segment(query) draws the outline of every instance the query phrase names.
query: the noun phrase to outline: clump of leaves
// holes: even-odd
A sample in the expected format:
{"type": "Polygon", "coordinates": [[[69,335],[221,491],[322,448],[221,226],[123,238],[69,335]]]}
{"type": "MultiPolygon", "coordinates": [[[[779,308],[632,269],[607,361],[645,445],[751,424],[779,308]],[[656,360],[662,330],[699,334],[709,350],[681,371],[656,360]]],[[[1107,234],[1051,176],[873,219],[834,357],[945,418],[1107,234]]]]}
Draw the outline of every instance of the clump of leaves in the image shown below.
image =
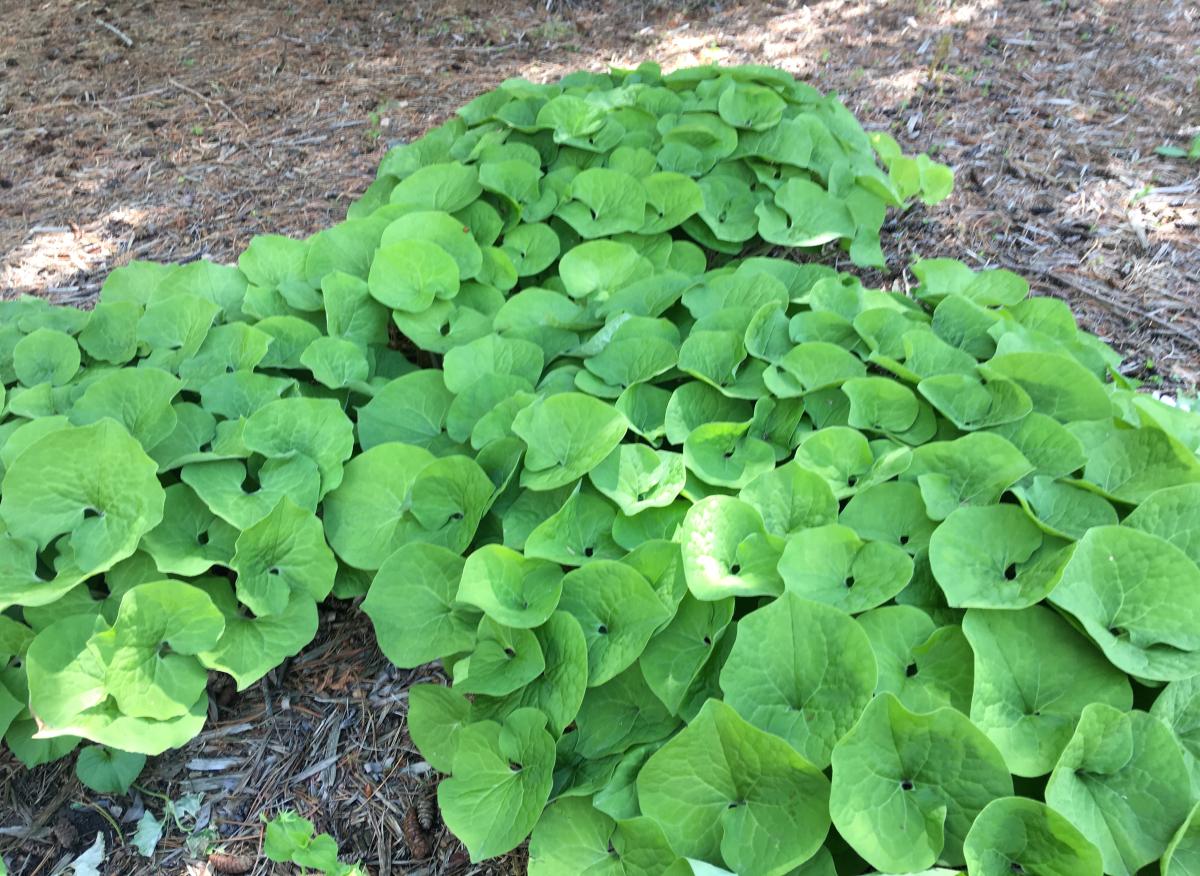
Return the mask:
{"type": "Polygon", "coordinates": [[[286,810],[267,820],[263,838],[262,852],[269,860],[280,863],[293,863],[300,867],[302,873],[314,872],[331,876],[366,876],[360,865],[349,865],[339,862],[337,842],[327,833],[314,834],[314,826],[312,822],[302,818],[294,811],[286,810]]]}
{"type": "MultiPolygon", "coordinates": [[[[1135,391],[1115,353],[1017,275],[938,258],[916,261],[911,295],[876,289],[820,263],[762,256],[774,244],[808,254],[833,243],[861,265],[881,262],[878,235],[886,209],[949,193],[949,170],[863,131],[841,104],[769,67],[707,67],[670,73],[649,65],[539,84],[510,79],[419,140],[392,150],[347,220],[306,240],[259,236],[234,266],[133,264],[112,273],[91,313],[29,299],[0,303],[0,467],[0,726],[13,753],[30,766],[64,756],[88,738],[80,773],[115,788],[133,769],[96,770],[102,751],[152,755],[192,739],[206,718],[208,672],[225,672],[243,689],[312,640],[321,600],[362,596],[384,654],[404,668],[439,660],[452,683],[410,690],[410,737],[438,771],[442,817],[478,861],[529,842],[534,876],[607,869],[632,874],[852,874],[968,867],[969,873],[1131,874],[1159,859],[1167,876],[1189,873],[1200,852],[1193,811],[1200,794],[1193,716],[1200,711],[1199,416],[1135,391]]],[[[326,842],[298,819],[278,834],[333,867],[326,842]]]]}

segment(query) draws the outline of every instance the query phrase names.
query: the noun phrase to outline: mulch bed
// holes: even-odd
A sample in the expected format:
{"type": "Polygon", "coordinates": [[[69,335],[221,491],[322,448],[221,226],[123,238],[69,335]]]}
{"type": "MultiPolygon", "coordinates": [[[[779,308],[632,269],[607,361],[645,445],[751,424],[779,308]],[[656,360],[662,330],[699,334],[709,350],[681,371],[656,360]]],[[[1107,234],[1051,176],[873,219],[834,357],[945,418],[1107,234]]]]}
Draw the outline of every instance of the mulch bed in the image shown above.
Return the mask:
{"type": "MultiPolygon", "coordinates": [[[[88,305],[111,269],[134,259],[232,261],[255,233],[306,235],[335,223],[369,182],[387,146],[414,138],[478,93],[513,75],[542,80],[576,69],[657,59],[666,67],[713,61],[771,63],[839,94],[867,127],[890,130],[908,151],[929,150],[957,169],[957,191],[944,204],[895,217],[884,230],[891,271],[871,273],[869,282],[899,289],[912,281],[902,266],[915,256],[949,256],[1020,271],[1042,292],[1069,300],[1083,324],[1126,353],[1128,373],[1168,392],[1193,393],[1200,378],[1200,164],[1159,157],[1157,145],[1186,145],[1200,128],[1200,10],[1185,0],[1128,3],[1070,0],[837,0],[708,4],[683,0],[513,0],[382,3],[363,0],[268,2],[45,2],[32,7],[12,1],[0,19],[0,291],[88,305]]],[[[332,604],[314,646],[245,693],[213,689],[211,723],[185,749],[151,761],[137,792],[118,800],[97,797],[75,782],[70,761],[28,771],[0,753],[0,851],[18,876],[45,876],[90,844],[97,831],[130,833],[141,811],[193,791],[205,795],[197,826],[227,857],[191,855],[179,830],[168,831],[153,861],[111,840],[108,874],[274,872],[258,855],[262,813],[294,807],[378,874],[524,873],[520,855],[476,867],[443,828],[431,803],[437,780],[409,742],[403,721],[409,684],[440,678],[436,669],[398,672],[377,652],[369,622],[350,604],[332,604]]]]}

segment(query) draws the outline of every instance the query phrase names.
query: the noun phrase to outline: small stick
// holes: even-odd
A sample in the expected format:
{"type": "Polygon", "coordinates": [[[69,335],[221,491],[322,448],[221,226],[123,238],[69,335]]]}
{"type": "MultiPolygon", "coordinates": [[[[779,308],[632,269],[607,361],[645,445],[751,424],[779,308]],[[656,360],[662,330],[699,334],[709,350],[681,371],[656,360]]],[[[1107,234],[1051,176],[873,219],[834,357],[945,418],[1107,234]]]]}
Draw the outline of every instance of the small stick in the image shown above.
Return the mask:
{"type": "Polygon", "coordinates": [[[99,18],[95,18],[96,23],[109,31],[113,34],[128,48],[132,48],[135,42],[126,34],[112,24],[99,18]]]}
{"type": "Polygon", "coordinates": [[[251,128],[222,100],[209,98],[173,78],[168,78],[168,82],[175,87],[197,98],[206,104],[212,104],[214,103],[223,109],[249,133],[251,128]]]}

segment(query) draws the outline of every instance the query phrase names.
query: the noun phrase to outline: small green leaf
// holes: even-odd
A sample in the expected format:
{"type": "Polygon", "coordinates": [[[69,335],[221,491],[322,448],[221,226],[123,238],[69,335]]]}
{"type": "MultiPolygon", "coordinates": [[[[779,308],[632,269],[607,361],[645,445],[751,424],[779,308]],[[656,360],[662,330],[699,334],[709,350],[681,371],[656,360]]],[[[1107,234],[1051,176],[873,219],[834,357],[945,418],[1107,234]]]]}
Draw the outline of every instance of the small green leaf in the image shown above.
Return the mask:
{"type": "Polygon", "coordinates": [[[703,602],[687,593],[683,596],[671,621],[651,638],[638,661],[641,672],[651,690],[673,715],[678,713],[691,685],[710,658],[733,616],[734,603],[732,599],[703,602]]]}
{"type": "Polygon", "coordinates": [[[377,445],[356,456],[345,466],[343,480],[324,500],[322,517],[326,536],[332,548],[343,561],[356,567],[369,570],[376,569],[396,550],[406,544],[412,537],[412,491],[421,473],[436,458],[422,447],[392,442],[377,445]]]}
{"type": "Polygon", "coordinates": [[[27,335],[16,344],[12,352],[12,361],[17,377],[24,386],[31,387],[44,383],[60,386],[67,383],[76,373],[80,366],[80,350],[74,338],[63,332],[47,328],[39,328],[27,335]]]}
{"type": "Polygon", "coordinates": [[[779,539],[768,534],[760,514],[752,505],[732,497],[715,495],[697,501],[687,512],[679,536],[682,547],[683,566],[689,590],[695,598],[705,601],[721,600],[731,596],[776,595],[783,593],[783,584],[776,570],[782,545],[779,539]]]}
{"type": "Polygon", "coordinates": [[[100,794],[124,794],[140,773],[145,764],[146,759],[145,755],[126,752],[101,746],[89,745],[81,749],[78,755],[75,767],[76,776],[84,785],[100,794]]]}
{"type": "Polygon", "coordinates": [[[544,658],[536,636],[529,630],[505,627],[485,616],[480,621],[471,653],[455,665],[455,687],[465,693],[502,696],[524,686],[541,674],[545,668],[544,658]]]}
{"type": "Polygon", "coordinates": [[[458,293],[460,278],[457,262],[437,244],[424,240],[415,239],[398,241],[380,249],[372,263],[368,283],[371,296],[387,307],[415,313],[427,308],[436,298],[451,299],[458,293]]]}
{"type": "Polygon", "coordinates": [[[198,652],[196,656],[205,667],[233,676],[239,691],[245,690],[289,657],[298,654],[316,636],[318,620],[317,603],[309,594],[297,591],[292,593],[284,610],[277,614],[255,617],[248,617],[234,595],[233,587],[223,578],[212,577],[198,580],[196,585],[207,593],[224,617],[226,627],[215,645],[206,650],[198,652]]]}
{"type": "Polygon", "coordinates": [[[570,183],[566,196],[555,212],[557,216],[567,223],[583,238],[590,239],[637,230],[644,224],[646,204],[645,194],[640,182],[627,174],[610,169],[592,168],[580,172],[570,183]]]}
{"type": "Polygon", "coordinates": [[[594,494],[576,490],[566,501],[561,508],[533,529],[525,540],[524,550],[526,557],[549,560],[565,566],[580,566],[595,560],[619,558],[622,552],[610,535],[616,512],[610,504],[594,494]]]}
{"type": "Polygon", "coordinates": [[[452,769],[460,731],[471,722],[471,704],[464,695],[445,686],[433,684],[416,684],[410,688],[408,694],[409,702],[407,720],[410,735],[419,752],[432,767],[448,774],[452,769]]]}
{"type": "Polygon", "coordinates": [[[677,859],[661,829],[652,819],[641,817],[617,821],[598,811],[587,798],[570,797],[553,802],[542,814],[530,838],[529,876],[556,876],[567,873],[608,872],[625,876],[656,876],[677,859]]]}
{"type": "Polygon", "coordinates": [[[354,446],[353,427],[339,403],[331,399],[286,398],[270,402],[248,417],[243,435],[246,447],[268,458],[290,459],[298,455],[306,456],[316,464],[321,474],[321,495],[338,486],[342,479],[344,461],[350,457],[354,446]]]}
{"type": "Polygon", "coordinates": [[[269,459],[262,463],[254,477],[249,477],[247,466],[237,459],[195,463],[184,465],[180,472],[181,479],[202,499],[212,513],[239,529],[247,529],[265,517],[285,496],[300,508],[315,512],[320,490],[320,475],[315,463],[306,456],[298,455],[291,458],[269,459]]]}
{"type": "Polygon", "coordinates": [[[534,629],[546,666],[546,671],[524,687],[502,698],[476,696],[472,709],[472,718],[498,720],[520,708],[529,707],[541,710],[547,717],[552,735],[559,736],[576,717],[584,698],[588,679],[588,654],[587,643],[578,621],[564,611],[556,611],[545,624],[534,629]]]}

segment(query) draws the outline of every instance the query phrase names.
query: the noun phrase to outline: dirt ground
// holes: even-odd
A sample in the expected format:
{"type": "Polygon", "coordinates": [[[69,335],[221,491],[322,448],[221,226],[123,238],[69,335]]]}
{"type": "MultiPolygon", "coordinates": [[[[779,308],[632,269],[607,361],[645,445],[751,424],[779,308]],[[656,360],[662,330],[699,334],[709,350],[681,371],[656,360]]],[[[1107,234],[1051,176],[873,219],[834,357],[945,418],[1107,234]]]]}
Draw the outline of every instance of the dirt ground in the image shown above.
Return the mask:
{"type": "MultiPolygon", "coordinates": [[[[414,138],[478,93],[513,75],[542,81],[573,70],[656,60],[669,68],[695,63],[752,61],[780,66],[826,90],[837,90],[868,128],[890,130],[908,150],[928,150],[957,170],[957,192],[941,205],[896,216],[884,235],[891,271],[872,274],[872,283],[903,288],[904,264],[921,254],[1019,270],[1043,293],[1068,299],[1084,323],[1127,354],[1126,371],[1170,392],[1194,392],[1200,377],[1200,164],[1156,154],[1156,146],[1186,146],[1200,130],[1200,7],[1190,0],[839,0],[707,3],[694,0],[493,0],[169,2],[0,2],[0,294],[30,293],[82,304],[92,299],[109,270],[132,259],[231,261],[255,233],[309,234],[334,223],[369,182],[387,146],[414,138]]],[[[110,837],[109,875],[273,872],[259,857],[260,812],[295,807],[381,876],[524,872],[519,857],[474,867],[428,810],[436,778],[415,752],[403,727],[407,685],[436,675],[396,671],[377,653],[367,621],[349,605],[333,605],[315,647],[243,695],[215,689],[209,729],[184,750],[153,761],[131,797],[99,798],[76,783],[69,762],[27,771],[0,753],[0,848],[18,876],[47,876],[104,830],[110,837]],[[188,793],[203,794],[190,850],[185,831],[171,827],[150,863],[113,834],[128,836],[141,812],[188,793]],[[213,844],[230,857],[203,855],[213,844]]]]}

